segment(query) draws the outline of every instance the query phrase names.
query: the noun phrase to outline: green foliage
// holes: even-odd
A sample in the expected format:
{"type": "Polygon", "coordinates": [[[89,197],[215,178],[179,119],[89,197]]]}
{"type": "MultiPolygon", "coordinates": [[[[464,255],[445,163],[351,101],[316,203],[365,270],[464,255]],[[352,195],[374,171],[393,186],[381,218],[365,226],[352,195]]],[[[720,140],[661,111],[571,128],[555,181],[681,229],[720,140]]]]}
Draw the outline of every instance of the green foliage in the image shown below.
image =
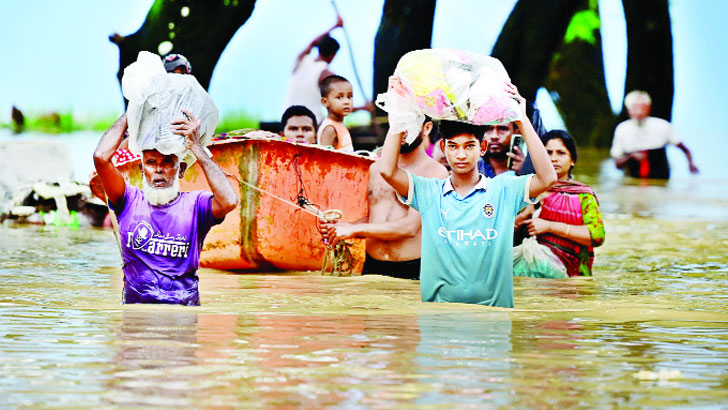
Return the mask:
{"type": "Polygon", "coordinates": [[[118,115],[109,114],[108,116],[92,118],[85,122],[83,124],[81,129],[84,129],[96,131],[105,131],[118,119],[118,115]]]}
{"type": "MultiPolygon", "coordinates": [[[[102,132],[108,129],[118,118],[118,114],[111,114],[93,117],[82,117],[74,116],[72,112],[59,113],[51,112],[51,113],[32,115],[34,114],[26,115],[23,131],[33,131],[42,133],[53,134],[66,133],[83,130],[89,130],[102,132]]],[[[224,113],[217,127],[216,133],[220,133],[240,129],[259,129],[260,119],[243,112],[224,113]]],[[[11,124],[0,124],[0,127],[9,128],[11,124]]]]}
{"type": "Polygon", "coordinates": [[[61,133],[65,133],[74,131],[74,125],[73,116],[71,112],[61,113],[52,112],[33,116],[29,115],[25,115],[25,123],[24,130],[29,130],[52,134],[61,133]]]}
{"type": "MultiPolygon", "coordinates": [[[[71,111],[61,113],[53,112],[38,114],[31,113],[25,116],[25,122],[22,131],[30,131],[51,134],[55,134],[68,133],[83,130],[104,131],[110,127],[119,116],[115,114],[110,114],[102,116],[92,117],[82,117],[74,116],[71,111]]],[[[0,127],[11,127],[11,124],[0,124],[0,127]]]]}
{"type": "Polygon", "coordinates": [[[349,128],[354,127],[369,126],[371,123],[371,116],[369,112],[362,110],[351,113],[345,117],[344,122],[345,126],[349,128]]]}
{"type": "Polygon", "coordinates": [[[259,129],[260,120],[244,112],[229,112],[222,115],[220,120],[217,125],[216,133],[226,132],[232,130],[244,129],[248,128],[253,129],[259,129]]]}
{"type": "Polygon", "coordinates": [[[147,17],[148,20],[155,20],[159,19],[162,12],[162,10],[164,6],[164,0],[155,0],[155,1],[151,7],[147,17]]]}
{"type": "Polygon", "coordinates": [[[567,29],[564,40],[568,44],[577,39],[588,42],[590,44],[594,45],[596,42],[595,30],[599,30],[600,26],[600,19],[598,13],[593,9],[579,11],[574,14],[567,29]]]}

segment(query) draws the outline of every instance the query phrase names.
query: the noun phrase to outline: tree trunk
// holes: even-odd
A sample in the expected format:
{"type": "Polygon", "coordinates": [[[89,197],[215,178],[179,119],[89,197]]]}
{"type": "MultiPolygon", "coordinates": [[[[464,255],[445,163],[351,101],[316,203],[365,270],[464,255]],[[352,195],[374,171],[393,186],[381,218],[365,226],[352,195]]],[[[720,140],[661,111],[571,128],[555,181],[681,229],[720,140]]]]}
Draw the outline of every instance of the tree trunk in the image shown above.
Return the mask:
{"type": "Polygon", "coordinates": [[[520,94],[530,101],[534,101],[537,91],[546,80],[549,72],[549,65],[556,51],[562,43],[566,30],[573,15],[578,9],[583,8],[584,0],[519,0],[515,6],[501,32],[491,54],[502,62],[510,75],[512,82],[518,87],[520,94]]]}
{"type": "MultiPolygon", "coordinates": [[[[409,51],[431,47],[432,29],[433,25],[436,0],[385,0],[381,22],[375,38],[373,93],[376,100],[376,94],[386,92],[388,84],[388,77],[392,75],[400,58],[409,51]]],[[[378,109],[378,115],[384,115],[382,111],[378,109]]]]}
{"type": "Polygon", "coordinates": [[[135,33],[125,37],[115,34],[108,39],[118,45],[120,53],[120,66],[117,76],[121,81],[124,68],[136,60],[139,51],[148,51],[159,54],[159,44],[168,40],[173,46],[170,52],[182,54],[190,61],[194,75],[200,84],[207,90],[214,68],[220,56],[236,31],[247,21],[253,11],[255,0],[155,0],[141,28],[135,33]]]}
{"type": "Polygon", "coordinates": [[[671,24],[667,0],[622,0],[626,19],[628,43],[627,66],[627,74],[625,84],[625,93],[637,89],[647,91],[652,96],[652,115],[668,120],[671,118],[674,90],[674,79],[671,24]]]}
{"type": "Polygon", "coordinates": [[[555,103],[570,133],[579,145],[600,146],[609,146],[617,119],[611,109],[607,92],[600,32],[600,21],[596,2],[584,2],[585,9],[578,11],[572,19],[563,42],[554,56],[550,66],[549,76],[544,85],[549,90],[558,93],[555,103]]]}

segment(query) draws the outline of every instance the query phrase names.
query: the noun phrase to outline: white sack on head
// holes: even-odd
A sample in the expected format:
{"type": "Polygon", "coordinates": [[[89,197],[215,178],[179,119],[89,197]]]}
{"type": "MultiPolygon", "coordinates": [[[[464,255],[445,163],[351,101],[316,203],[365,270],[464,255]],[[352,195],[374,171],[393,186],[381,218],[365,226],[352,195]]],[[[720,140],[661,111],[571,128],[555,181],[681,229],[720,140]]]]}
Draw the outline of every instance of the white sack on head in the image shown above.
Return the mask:
{"type": "Polygon", "coordinates": [[[411,142],[417,137],[425,115],[437,120],[461,121],[477,125],[499,124],[520,119],[520,111],[517,102],[505,92],[505,82],[511,82],[508,74],[500,61],[495,58],[464,50],[450,49],[425,49],[410,52],[404,55],[398,63],[394,74],[398,76],[403,86],[401,90],[389,90],[377,97],[377,105],[389,114],[390,129],[394,132],[408,131],[407,142],[411,142]]]}
{"type": "Polygon", "coordinates": [[[160,57],[155,54],[141,51],[136,62],[126,67],[122,79],[122,92],[129,101],[127,109],[127,117],[129,136],[129,150],[138,155],[144,150],[155,149],[166,155],[175,154],[190,165],[196,159],[186,148],[183,136],[171,133],[171,122],[176,119],[185,118],[184,109],[191,113],[195,119],[201,120],[200,141],[202,146],[206,146],[212,138],[218,121],[218,110],[209,94],[201,87],[194,76],[166,72],[160,57]]]}

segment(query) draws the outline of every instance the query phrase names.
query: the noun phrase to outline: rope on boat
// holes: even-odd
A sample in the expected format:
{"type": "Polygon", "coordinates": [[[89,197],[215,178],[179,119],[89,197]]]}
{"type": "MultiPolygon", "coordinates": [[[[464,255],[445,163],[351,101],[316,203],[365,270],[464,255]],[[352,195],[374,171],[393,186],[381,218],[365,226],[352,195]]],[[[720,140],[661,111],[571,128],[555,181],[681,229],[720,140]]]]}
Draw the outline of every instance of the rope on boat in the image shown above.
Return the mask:
{"type": "Polygon", "coordinates": [[[222,171],[228,176],[233,178],[242,184],[261,193],[268,195],[282,202],[291,206],[302,210],[312,215],[320,220],[329,221],[330,215],[338,215],[337,219],[344,215],[340,210],[336,209],[327,210],[322,212],[314,204],[306,203],[303,207],[299,200],[299,203],[295,203],[272,193],[262,189],[243,180],[232,174],[222,171]]]}
{"type": "MultiPolygon", "coordinates": [[[[260,188],[245,181],[238,177],[223,170],[224,174],[235,179],[243,186],[245,186],[272,197],[295,208],[300,209],[316,217],[316,227],[320,234],[322,233],[321,222],[329,222],[343,218],[343,212],[338,209],[330,209],[325,211],[321,211],[318,206],[307,199],[305,187],[303,183],[301,170],[297,160],[298,154],[293,157],[294,167],[297,174],[299,191],[296,198],[296,202],[293,202],[260,188]]],[[[330,245],[326,239],[322,236],[322,242],[326,245],[321,272],[322,275],[338,276],[351,276],[354,263],[354,259],[350,249],[351,243],[344,241],[340,241],[334,246],[330,245]],[[331,264],[331,268],[329,271],[329,264],[331,264]]]]}

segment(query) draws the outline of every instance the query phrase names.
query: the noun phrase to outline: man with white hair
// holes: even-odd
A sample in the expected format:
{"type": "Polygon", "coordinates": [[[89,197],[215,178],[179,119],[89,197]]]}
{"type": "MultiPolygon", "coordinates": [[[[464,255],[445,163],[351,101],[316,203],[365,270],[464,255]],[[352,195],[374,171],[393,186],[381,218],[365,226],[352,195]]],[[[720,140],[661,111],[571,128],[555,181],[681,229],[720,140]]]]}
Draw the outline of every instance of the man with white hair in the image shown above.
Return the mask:
{"type": "Polygon", "coordinates": [[[115,211],[118,219],[122,253],[124,277],[123,303],[157,303],[191,305],[199,305],[198,280],[197,272],[203,241],[212,226],[222,222],[226,214],[236,207],[238,199],[232,186],[221,169],[206,154],[200,143],[200,123],[189,112],[185,111],[187,118],[172,121],[171,129],[173,133],[184,136],[186,148],[196,156],[212,191],[179,192],[180,180],[188,166],[175,154],[165,155],[155,149],[142,150],[142,190],[126,182],[111,160],[127,128],[126,114],[122,115],[101,138],[94,154],[95,167],[104,188],[110,208],[115,211]]]}
{"type": "Polygon", "coordinates": [[[668,144],[677,145],[686,155],[691,173],[698,173],[698,168],[694,165],[690,151],[680,140],[669,122],[663,119],[649,116],[651,105],[651,100],[649,94],[643,91],[636,90],[626,94],[625,103],[630,119],[619,124],[616,129],[610,153],[618,168],[625,169],[632,177],[645,178],[669,179],[669,166],[665,149],[668,144]]]}

